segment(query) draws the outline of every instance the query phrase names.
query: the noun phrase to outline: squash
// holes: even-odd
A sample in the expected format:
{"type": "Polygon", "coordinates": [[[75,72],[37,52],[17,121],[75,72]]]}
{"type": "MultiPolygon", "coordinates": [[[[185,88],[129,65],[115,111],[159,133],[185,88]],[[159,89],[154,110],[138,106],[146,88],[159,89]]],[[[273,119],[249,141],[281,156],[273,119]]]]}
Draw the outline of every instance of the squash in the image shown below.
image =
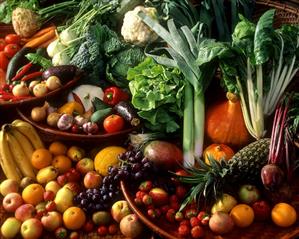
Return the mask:
{"type": "Polygon", "coordinates": [[[61,106],[57,111],[58,113],[62,114],[66,114],[73,115],[75,113],[81,115],[84,113],[84,109],[82,105],[79,103],[75,101],[71,101],[69,102],[68,102],[61,106]]]}
{"type": "Polygon", "coordinates": [[[203,155],[204,159],[206,164],[210,165],[209,158],[212,158],[218,161],[219,161],[222,159],[226,161],[230,160],[233,156],[234,155],[234,151],[228,146],[224,144],[211,144],[204,150],[203,155]]]}
{"type": "Polygon", "coordinates": [[[237,150],[248,144],[251,138],[249,133],[246,128],[241,108],[240,102],[238,98],[235,94],[228,92],[225,101],[217,102],[210,106],[207,110],[205,126],[207,139],[213,143],[225,144],[237,150]]]}

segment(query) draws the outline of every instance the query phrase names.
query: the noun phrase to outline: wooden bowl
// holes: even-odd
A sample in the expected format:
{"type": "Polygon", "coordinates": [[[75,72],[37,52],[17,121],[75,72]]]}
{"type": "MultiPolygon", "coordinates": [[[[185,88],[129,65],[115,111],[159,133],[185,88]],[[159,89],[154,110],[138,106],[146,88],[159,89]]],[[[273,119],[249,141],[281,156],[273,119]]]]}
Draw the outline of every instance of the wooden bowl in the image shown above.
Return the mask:
{"type": "MultiPolygon", "coordinates": [[[[282,228],[274,225],[272,222],[268,221],[269,222],[254,222],[250,227],[246,228],[239,228],[235,227],[232,232],[221,236],[215,234],[208,229],[208,227],[205,227],[205,234],[204,239],[251,239],[255,238],[264,239],[295,239],[299,237],[299,222],[297,221],[296,225],[286,228],[282,228]]],[[[135,204],[134,200],[134,196],[137,189],[131,188],[125,181],[121,181],[120,185],[123,194],[130,207],[133,211],[140,219],[143,223],[156,233],[162,237],[168,239],[178,239],[183,238],[178,235],[177,228],[177,224],[172,224],[168,222],[164,219],[160,219],[154,220],[149,218],[143,210],[135,204]]]]}
{"type": "Polygon", "coordinates": [[[81,78],[80,75],[77,75],[71,80],[66,83],[61,87],[55,90],[51,91],[45,95],[43,96],[38,97],[34,97],[17,101],[13,102],[5,101],[0,101],[0,109],[5,109],[15,107],[31,106],[36,105],[46,100],[48,100],[52,99],[57,96],[64,93],[67,90],[75,85],[79,80],[81,78]]]}
{"type": "Polygon", "coordinates": [[[17,112],[21,118],[34,126],[37,130],[43,140],[44,141],[49,142],[58,140],[63,141],[68,141],[85,143],[92,142],[119,142],[127,137],[128,134],[134,130],[137,130],[134,127],[126,128],[120,131],[113,133],[109,133],[101,132],[98,134],[93,135],[81,134],[77,134],[69,132],[59,130],[49,126],[45,123],[38,123],[32,120],[30,113],[31,111],[26,108],[25,109],[17,108],[17,112]]]}

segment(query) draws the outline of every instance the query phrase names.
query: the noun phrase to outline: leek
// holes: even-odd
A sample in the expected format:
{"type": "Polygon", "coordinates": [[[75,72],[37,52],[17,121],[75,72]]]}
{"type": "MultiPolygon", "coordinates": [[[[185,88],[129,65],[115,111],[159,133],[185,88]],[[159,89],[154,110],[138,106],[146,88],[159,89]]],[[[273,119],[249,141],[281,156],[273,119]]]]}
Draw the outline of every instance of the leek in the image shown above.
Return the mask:
{"type": "MultiPolygon", "coordinates": [[[[160,64],[179,68],[184,76],[185,84],[184,112],[183,135],[184,167],[190,167],[194,165],[196,159],[202,156],[203,151],[204,133],[204,116],[205,112],[204,103],[204,92],[213,76],[216,66],[208,63],[201,66],[198,65],[197,61],[198,53],[200,49],[202,38],[202,33],[200,30],[197,37],[195,37],[191,30],[186,26],[181,27],[177,29],[172,18],[167,21],[168,31],[157,22],[144,14],[141,11],[138,16],[170,46],[163,48],[169,53],[170,57],[153,55],[150,53],[146,53],[152,57],[160,64]]],[[[201,24],[198,24],[199,29],[202,29],[201,24]]]]}

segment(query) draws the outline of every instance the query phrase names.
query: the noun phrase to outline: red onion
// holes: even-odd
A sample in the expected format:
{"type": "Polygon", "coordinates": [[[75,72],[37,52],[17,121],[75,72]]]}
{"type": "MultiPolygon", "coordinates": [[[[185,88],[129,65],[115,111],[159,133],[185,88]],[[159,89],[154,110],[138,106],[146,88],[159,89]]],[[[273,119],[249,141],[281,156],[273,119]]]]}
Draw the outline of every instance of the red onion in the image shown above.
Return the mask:
{"type": "Polygon", "coordinates": [[[278,188],[281,184],[283,180],[284,174],[280,167],[275,164],[268,164],[264,166],[261,171],[261,175],[262,181],[266,189],[270,190],[274,190],[278,188]]]}

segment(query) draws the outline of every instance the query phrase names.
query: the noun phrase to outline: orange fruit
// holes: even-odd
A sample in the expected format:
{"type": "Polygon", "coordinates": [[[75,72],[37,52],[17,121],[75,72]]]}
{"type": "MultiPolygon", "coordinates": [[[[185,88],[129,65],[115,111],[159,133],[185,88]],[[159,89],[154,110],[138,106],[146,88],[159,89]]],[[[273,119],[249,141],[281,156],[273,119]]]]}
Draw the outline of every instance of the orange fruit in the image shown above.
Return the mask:
{"type": "Polygon", "coordinates": [[[252,208],[246,204],[239,204],[232,208],[230,215],[232,218],[236,226],[244,228],[250,226],[254,220],[254,212],[252,208]]]}
{"type": "Polygon", "coordinates": [[[81,208],[77,207],[74,206],[69,208],[64,211],[63,216],[63,221],[66,228],[70,230],[77,230],[81,228],[84,224],[86,220],[86,216],[84,212],[81,208]]]}
{"type": "Polygon", "coordinates": [[[117,146],[108,146],[103,149],[96,154],[94,161],[95,170],[100,174],[103,176],[107,176],[108,174],[108,168],[111,166],[117,166],[119,162],[118,157],[118,155],[125,152],[126,150],[125,148],[117,146]]]}
{"type": "Polygon", "coordinates": [[[277,203],[273,208],[271,212],[272,221],[278,226],[283,227],[288,227],[292,225],[296,222],[297,218],[296,211],[290,204],[284,203],[277,203]]]}
{"type": "Polygon", "coordinates": [[[52,154],[56,156],[57,155],[65,155],[67,151],[67,146],[62,143],[58,141],[55,141],[51,143],[49,147],[49,150],[52,154]]]}
{"type": "Polygon", "coordinates": [[[68,171],[72,166],[72,163],[70,158],[64,155],[58,155],[54,157],[52,163],[53,166],[58,169],[59,173],[64,173],[68,171]]]}
{"type": "Polygon", "coordinates": [[[31,163],[33,167],[37,169],[41,169],[46,167],[50,165],[51,165],[53,157],[50,151],[44,148],[39,148],[34,151],[31,157],[31,163]]]}
{"type": "Polygon", "coordinates": [[[39,184],[35,183],[36,184],[31,184],[24,188],[24,189],[22,192],[22,197],[25,202],[31,204],[35,206],[36,205],[44,200],[43,196],[45,191],[43,187],[39,184]]]}

